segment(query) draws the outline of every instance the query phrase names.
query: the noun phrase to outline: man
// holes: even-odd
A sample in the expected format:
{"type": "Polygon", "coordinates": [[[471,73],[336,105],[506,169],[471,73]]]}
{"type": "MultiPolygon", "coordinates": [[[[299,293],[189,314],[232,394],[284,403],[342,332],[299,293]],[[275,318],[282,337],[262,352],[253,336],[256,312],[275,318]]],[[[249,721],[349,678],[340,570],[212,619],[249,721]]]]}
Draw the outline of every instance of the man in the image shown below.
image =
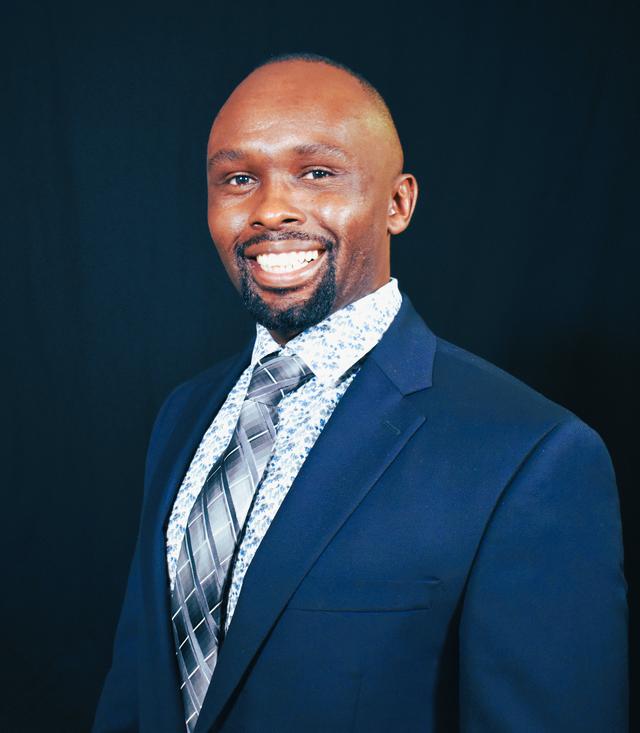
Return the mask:
{"type": "Polygon", "coordinates": [[[258,323],[256,337],[243,352],[175,389],[161,409],[149,445],[140,531],[115,644],[113,663],[102,694],[94,731],[182,731],[486,731],[624,731],[626,716],[626,608],[616,488],[608,454],[599,437],[576,417],[488,363],[432,335],[390,275],[390,237],[408,227],[418,195],[415,177],[403,171],[402,149],[387,106],[368,82],[333,61],[313,56],[279,57],[258,68],[237,87],[214,120],[208,147],[208,218],[211,234],[227,272],[258,323]]]}

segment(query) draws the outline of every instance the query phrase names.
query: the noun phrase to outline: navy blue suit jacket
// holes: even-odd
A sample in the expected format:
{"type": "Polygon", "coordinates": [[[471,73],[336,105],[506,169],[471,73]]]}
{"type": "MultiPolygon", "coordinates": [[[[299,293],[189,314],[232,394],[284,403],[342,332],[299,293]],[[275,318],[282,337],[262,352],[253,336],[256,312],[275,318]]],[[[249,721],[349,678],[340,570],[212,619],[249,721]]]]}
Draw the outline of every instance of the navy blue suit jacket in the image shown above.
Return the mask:
{"type": "MultiPolygon", "coordinates": [[[[378,345],[372,350],[310,453],[251,563],[198,723],[197,732],[284,733],[475,731],[615,733],[626,729],[626,597],[617,493],[610,458],[599,436],[575,416],[483,360],[440,339],[429,330],[404,295],[402,309],[378,345]]],[[[241,355],[216,366],[177,388],[161,408],[150,440],[140,531],[114,647],[113,659],[96,716],[94,732],[179,733],[184,727],[170,624],[164,534],[172,502],[199,441],[251,356],[250,344],[241,355]]]]}

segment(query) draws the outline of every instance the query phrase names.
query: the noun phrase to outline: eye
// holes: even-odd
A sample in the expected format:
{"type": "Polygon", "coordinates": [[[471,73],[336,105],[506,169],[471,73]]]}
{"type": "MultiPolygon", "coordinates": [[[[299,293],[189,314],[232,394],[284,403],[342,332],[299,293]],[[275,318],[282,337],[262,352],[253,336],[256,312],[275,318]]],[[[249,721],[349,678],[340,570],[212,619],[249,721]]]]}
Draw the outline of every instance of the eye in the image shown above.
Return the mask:
{"type": "Polygon", "coordinates": [[[325,169],[313,169],[306,172],[302,177],[307,179],[316,180],[334,175],[329,171],[325,169]]]}
{"type": "Polygon", "coordinates": [[[237,174],[228,178],[225,182],[233,186],[245,186],[250,184],[254,179],[247,174],[237,174]]]}

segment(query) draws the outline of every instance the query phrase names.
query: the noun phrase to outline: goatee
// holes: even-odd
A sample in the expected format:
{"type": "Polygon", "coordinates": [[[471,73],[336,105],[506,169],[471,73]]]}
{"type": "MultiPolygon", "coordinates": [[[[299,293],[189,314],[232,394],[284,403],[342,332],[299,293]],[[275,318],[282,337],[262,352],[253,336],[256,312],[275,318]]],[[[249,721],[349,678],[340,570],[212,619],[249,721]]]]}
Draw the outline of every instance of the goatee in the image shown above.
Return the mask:
{"type": "Polygon", "coordinates": [[[243,257],[240,268],[241,277],[240,284],[240,294],[244,305],[253,318],[270,331],[291,337],[320,322],[331,313],[336,297],[336,271],[334,246],[325,249],[325,255],[327,259],[325,270],[317,286],[310,297],[303,303],[283,309],[276,309],[269,306],[256,291],[246,262],[243,257]]]}

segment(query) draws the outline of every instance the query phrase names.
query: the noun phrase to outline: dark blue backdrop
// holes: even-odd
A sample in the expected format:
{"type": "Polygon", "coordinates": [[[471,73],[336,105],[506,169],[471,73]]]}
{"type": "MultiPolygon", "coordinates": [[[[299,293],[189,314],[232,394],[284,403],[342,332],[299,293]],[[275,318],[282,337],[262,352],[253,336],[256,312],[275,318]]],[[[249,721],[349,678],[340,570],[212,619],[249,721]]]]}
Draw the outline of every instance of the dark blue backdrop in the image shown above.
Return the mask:
{"type": "Polygon", "coordinates": [[[636,468],[638,343],[636,305],[640,99],[637,2],[424,2],[418,15],[407,5],[349,7],[344,4],[232,3],[67,3],[25,0],[3,14],[0,53],[3,71],[2,170],[4,408],[2,516],[3,598],[3,731],[86,731],[106,668],[138,517],[146,442],[155,411],[171,386],[239,348],[252,330],[212,249],[205,222],[204,148],[212,115],[239,78],[266,54],[305,49],[333,56],[366,74],[388,99],[407,149],[407,167],[421,180],[421,197],[412,229],[394,242],[393,272],[435,332],[487,358],[573,410],[602,434],[612,453],[621,488],[630,581],[639,573],[632,554],[637,524],[636,468]]]}

